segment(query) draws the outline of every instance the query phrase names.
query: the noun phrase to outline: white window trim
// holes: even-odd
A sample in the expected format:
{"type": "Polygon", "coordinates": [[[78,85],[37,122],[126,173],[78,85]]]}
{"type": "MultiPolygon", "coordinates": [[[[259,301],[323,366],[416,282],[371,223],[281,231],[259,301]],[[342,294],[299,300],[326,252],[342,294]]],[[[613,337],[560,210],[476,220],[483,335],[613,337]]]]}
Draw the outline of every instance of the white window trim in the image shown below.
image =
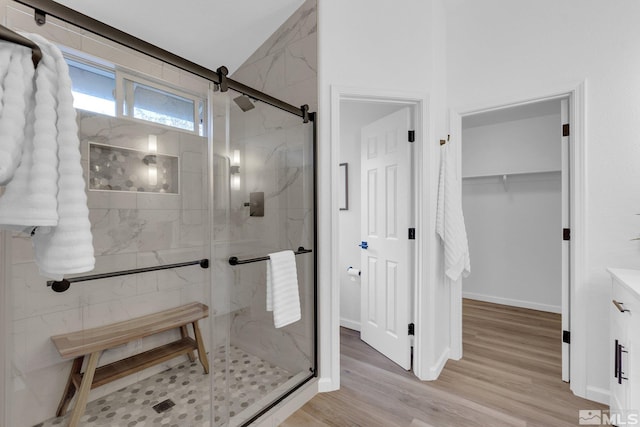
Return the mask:
{"type": "Polygon", "coordinates": [[[176,89],[169,85],[157,80],[146,78],[138,74],[134,71],[123,68],[115,64],[102,61],[92,59],[94,58],[79,55],[74,51],[64,49],[63,54],[66,59],[114,74],[115,82],[115,94],[114,92],[115,108],[114,117],[131,120],[142,124],[153,125],[170,130],[184,132],[200,136],[205,136],[208,131],[207,125],[203,126],[203,135],[200,135],[200,113],[199,108],[201,104],[206,109],[206,94],[196,94],[189,92],[176,89]],[[133,93],[126,94],[127,86],[124,79],[137,83],[189,100],[193,101],[193,107],[194,129],[191,130],[143,119],[140,119],[133,116],[133,111],[125,113],[125,100],[133,100],[133,93]]]}
{"type": "Polygon", "coordinates": [[[129,119],[137,122],[156,125],[169,129],[182,131],[200,136],[199,129],[200,122],[199,105],[203,102],[203,98],[187,92],[180,91],[152,80],[147,79],[138,75],[117,68],[115,69],[116,79],[116,116],[129,119]],[[147,120],[137,118],[133,116],[133,111],[125,111],[125,105],[132,105],[133,98],[133,94],[131,90],[131,86],[127,86],[125,80],[128,80],[137,83],[183,98],[193,101],[194,130],[181,128],[147,120]]]}

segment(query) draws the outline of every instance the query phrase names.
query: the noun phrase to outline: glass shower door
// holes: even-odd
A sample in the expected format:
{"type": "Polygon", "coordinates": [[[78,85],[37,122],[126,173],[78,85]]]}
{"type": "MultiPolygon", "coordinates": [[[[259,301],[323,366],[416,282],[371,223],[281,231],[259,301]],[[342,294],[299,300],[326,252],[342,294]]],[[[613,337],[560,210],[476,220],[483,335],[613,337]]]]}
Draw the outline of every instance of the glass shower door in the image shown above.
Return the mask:
{"type": "Polygon", "coordinates": [[[314,249],[313,123],[303,123],[302,118],[229,90],[214,95],[213,174],[213,234],[214,272],[213,299],[215,306],[214,363],[217,367],[214,404],[218,425],[242,425],[252,421],[279,399],[312,377],[315,372],[315,353],[314,254],[309,251],[295,255],[301,313],[301,320],[280,328],[274,326],[273,313],[266,310],[266,260],[231,265],[228,258],[235,257],[242,262],[264,257],[280,250],[314,249]]]}

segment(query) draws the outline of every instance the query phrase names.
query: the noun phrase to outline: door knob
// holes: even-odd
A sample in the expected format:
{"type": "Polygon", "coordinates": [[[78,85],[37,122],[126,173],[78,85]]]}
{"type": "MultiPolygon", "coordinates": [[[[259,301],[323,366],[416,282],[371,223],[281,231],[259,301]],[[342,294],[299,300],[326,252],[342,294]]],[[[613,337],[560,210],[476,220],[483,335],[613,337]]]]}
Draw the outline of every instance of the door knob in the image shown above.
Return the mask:
{"type": "Polygon", "coordinates": [[[362,241],[358,246],[365,250],[368,249],[368,243],[366,241],[362,241]]]}

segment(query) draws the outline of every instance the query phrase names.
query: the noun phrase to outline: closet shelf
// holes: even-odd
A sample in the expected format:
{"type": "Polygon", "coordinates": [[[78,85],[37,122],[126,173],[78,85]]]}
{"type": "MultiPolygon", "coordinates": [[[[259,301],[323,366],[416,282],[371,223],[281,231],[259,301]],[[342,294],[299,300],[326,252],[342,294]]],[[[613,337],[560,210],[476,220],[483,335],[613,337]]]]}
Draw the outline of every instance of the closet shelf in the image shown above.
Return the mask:
{"type": "Polygon", "coordinates": [[[560,173],[562,170],[546,170],[544,171],[538,171],[516,172],[500,173],[481,175],[477,175],[463,176],[462,179],[468,179],[485,178],[509,176],[533,175],[553,173],[560,173]]]}

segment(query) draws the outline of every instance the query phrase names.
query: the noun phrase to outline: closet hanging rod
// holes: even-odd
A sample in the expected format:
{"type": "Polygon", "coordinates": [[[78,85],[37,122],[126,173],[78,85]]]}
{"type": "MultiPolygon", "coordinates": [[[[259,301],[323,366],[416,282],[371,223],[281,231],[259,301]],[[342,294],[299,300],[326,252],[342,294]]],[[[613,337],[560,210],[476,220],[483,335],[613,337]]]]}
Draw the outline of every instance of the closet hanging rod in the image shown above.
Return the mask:
{"type": "Polygon", "coordinates": [[[493,178],[506,176],[508,177],[510,176],[533,175],[552,174],[557,173],[561,173],[561,170],[543,170],[539,171],[535,171],[515,172],[497,173],[493,174],[481,175],[474,175],[462,176],[462,180],[469,179],[493,178]]]}
{"type": "Polygon", "coordinates": [[[34,68],[38,66],[39,63],[42,58],[42,52],[40,48],[37,44],[4,26],[0,25],[0,40],[11,42],[23,46],[30,48],[32,51],[32,61],[34,65],[34,68]]]}
{"type": "MultiPolygon", "coordinates": [[[[266,261],[270,259],[270,257],[266,256],[241,260],[234,256],[229,258],[229,264],[233,266],[243,264],[253,263],[255,262],[266,261]]],[[[311,253],[313,251],[310,249],[306,249],[301,246],[293,254],[296,255],[307,253],[311,253]]]]}
{"type": "Polygon", "coordinates": [[[67,290],[71,283],[93,280],[116,277],[126,275],[162,270],[190,266],[199,264],[202,269],[209,268],[209,259],[202,259],[200,260],[190,261],[186,262],[154,266],[127,270],[91,275],[75,277],[58,281],[51,280],[47,282],[47,286],[51,287],[56,292],[63,292],[67,290]]]}

